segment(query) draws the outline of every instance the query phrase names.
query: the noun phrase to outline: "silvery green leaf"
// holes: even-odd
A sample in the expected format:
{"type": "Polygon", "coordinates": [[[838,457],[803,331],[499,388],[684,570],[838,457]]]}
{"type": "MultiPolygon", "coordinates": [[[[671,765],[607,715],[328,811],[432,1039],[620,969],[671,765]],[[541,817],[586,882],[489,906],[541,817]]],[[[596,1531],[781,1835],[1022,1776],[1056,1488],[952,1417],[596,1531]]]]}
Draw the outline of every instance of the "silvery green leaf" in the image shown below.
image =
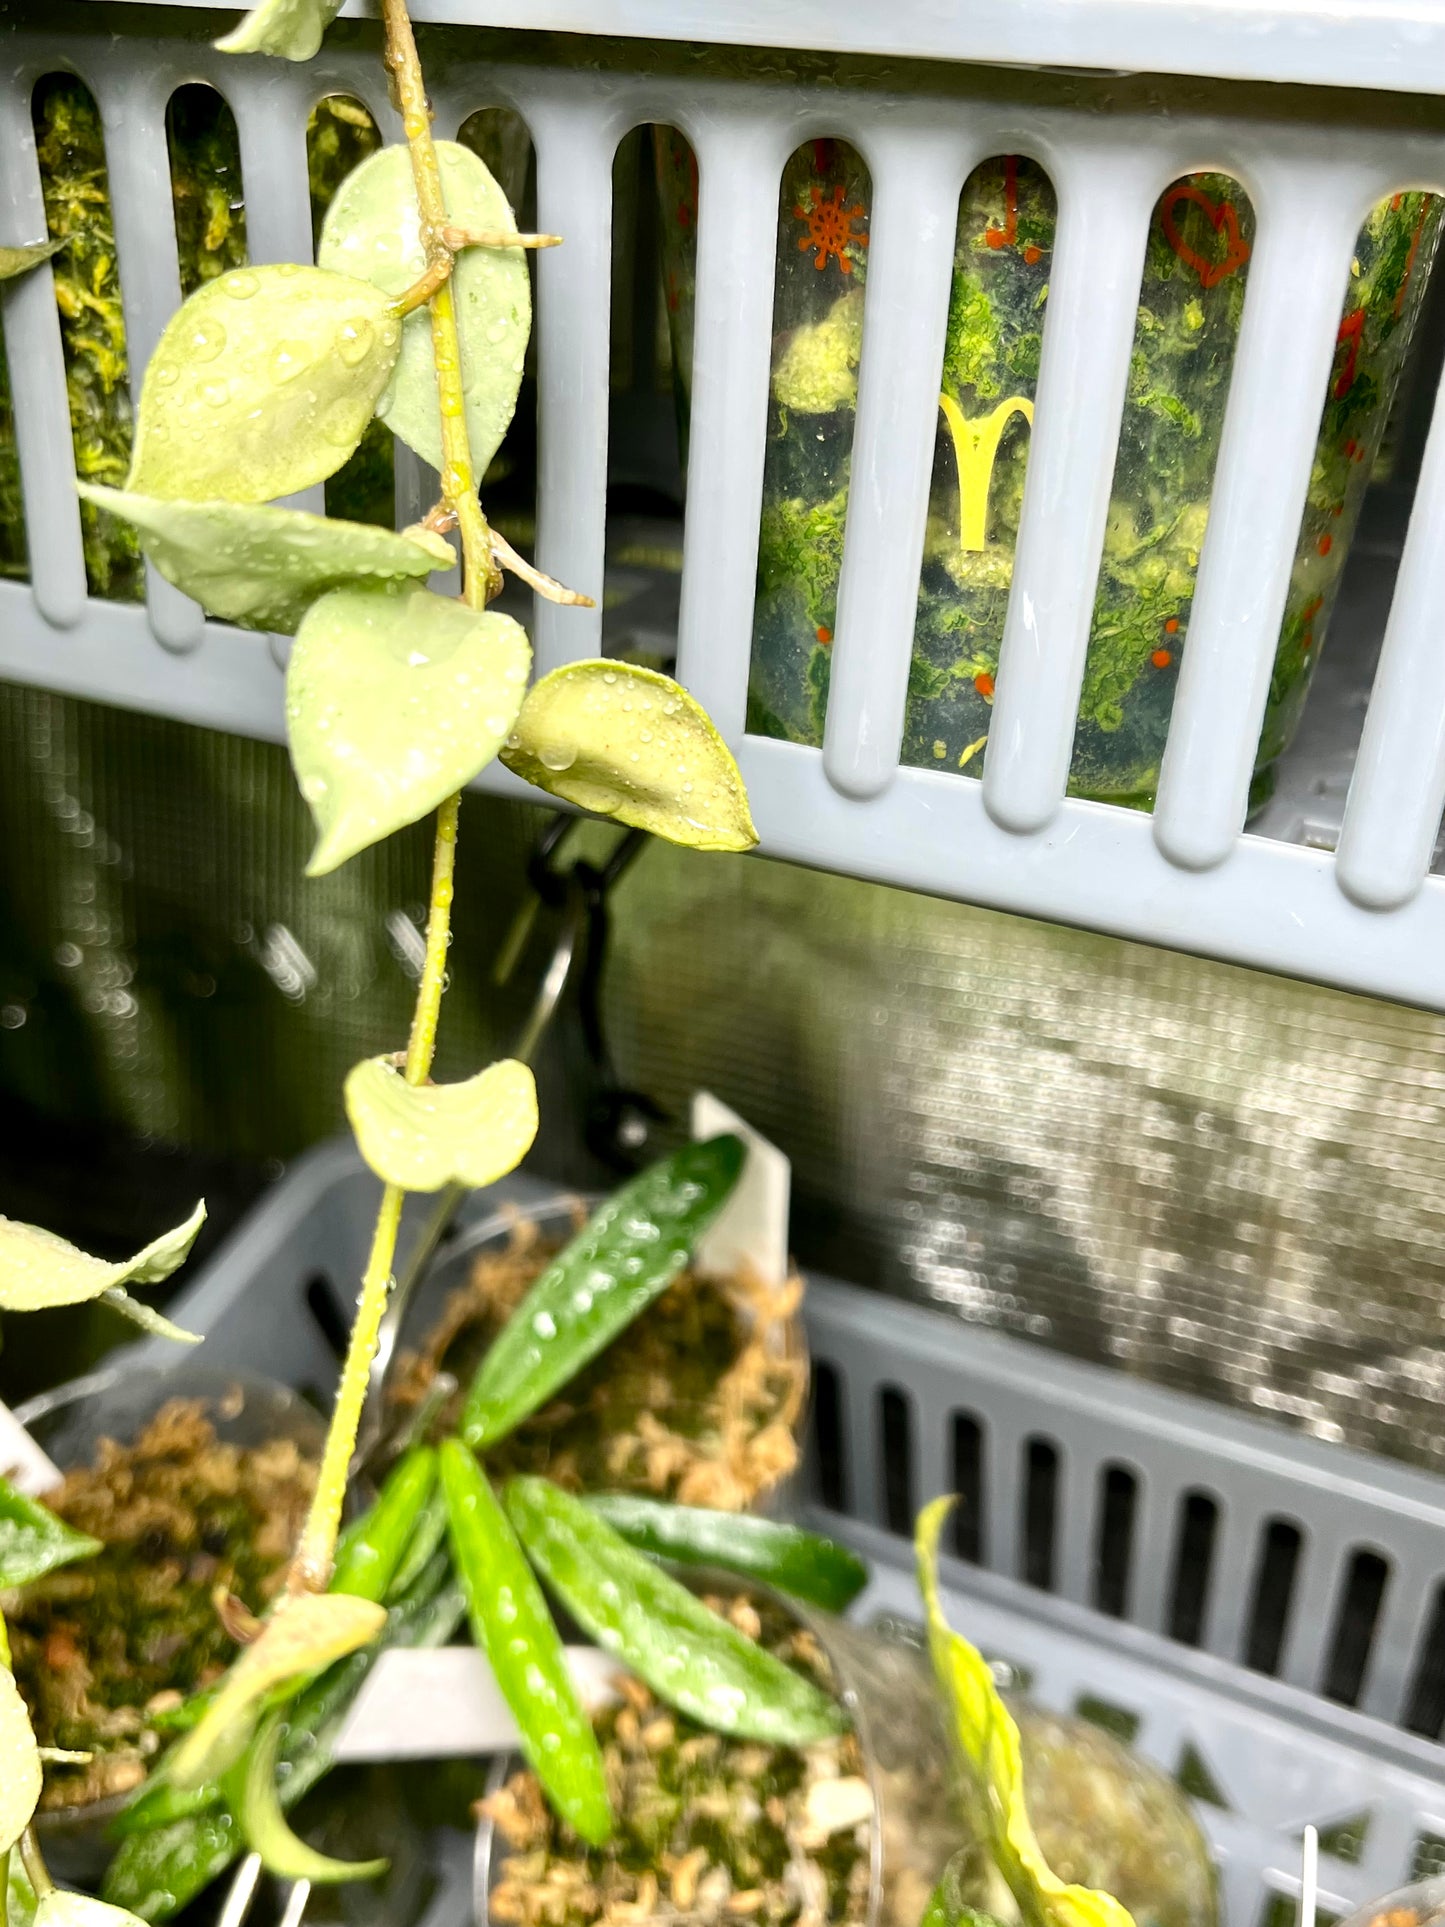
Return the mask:
{"type": "Polygon", "coordinates": [[[307,267],[283,265],[236,269],[207,283],[187,300],[169,322],[145,371],[128,490],[168,499],[260,503],[305,488],[333,474],[357,447],[397,357],[402,332],[384,297],[368,282],[307,267]]]}
{"type": "MultiPolygon", "coordinates": [[[[474,472],[481,477],[500,443],[515,410],[531,323],[530,278],[522,249],[471,246],[459,252],[451,279],[460,339],[466,419],[474,472]]],[[[369,157],[343,182],[328,211],[318,248],[318,260],[324,267],[369,281],[392,297],[401,296],[426,269],[409,153],[405,146],[388,146],[369,157]]],[[[443,466],[441,428],[429,316],[424,307],[405,318],[400,356],[376,411],[397,436],[437,470],[443,466]]],[[[515,232],[514,212],[486,166],[471,150],[451,141],[435,143],[448,215],[458,228],[515,232]]]]}
{"type": "Polygon", "coordinates": [[[598,659],[568,664],[541,679],[527,696],[513,732],[501,752],[501,760],[524,780],[581,807],[692,848],[731,851],[747,850],[757,842],[742,778],[734,759],[704,710],[680,685],[657,672],[623,662],[598,659]]]}
{"type": "Polygon", "coordinates": [[[0,281],[9,280],[27,272],[41,262],[48,259],[68,243],[69,236],[40,243],[16,247],[0,246],[0,281]]]}
{"type": "MultiPolygon", "coordinates": [[[[128,1261],[113,1263],[95,1258],[43,1228],[0,1217],[0,1310],[24,1311],[83,1302],[103,1296],[129,1316],[139,1311],[150,1321],[159,1316],[136,1304],[122,1288],[128,1283],[153,1284],[170,1276],[186,1258],[206,1217],[203,1201],[183,1224],[162,1235],[128,1261]]],[[[191,1339],[193,1335],[181,1332],[167,1322],[167,1335],[191,1339]]]]}
{"type": "Polygon", "coordinates": [[[387,1059],[377,1057],[354,1066],[345,1083],[345,1107],[364,1160],[379,1177],[408,1191],[433,1192],[452,1182],[471,1188],[484,1188],[516,1168],[533,1142],[539,1121],[532,1071],[516,1060],[502,1060],[466,1081],[447,1085],[409,1085],[387,1059]]]}
{"type": "Polygon", "coordinates": [[[142,549],[166,578],[200,603],[211,614],[244,627],[293,634],[308,606],[333,588],[362,579],[392,584],[455,566],[455,553],[443,537],[420,527],[401,535],[372,525],[332,519],[290,509],[241,503],[173,501],[78,482],[79,493],[87,501],[133,525],[142,549]]]}
{"type": "Polygon", "coordinates": [[[66,1563],[93,1556],[101,1550],[101,1542],[75,1530],[39,1501],[16,1490],[5,1480],[0,1478],[0,1591],[21,1586],[66,1563]]]}
{"type": "Polygon", "coordinates": [[[37,1899],[34,1916],[34,1927],[145,1927],[137,1916],[123,1909],[76,1891],[53,1888],[37,1899]]]}
{"type": "Polygon", "coordinates": [[[318,52],[324,32],[340,11],[342,0],[261,0],[231,33],[215,43],[217,50],[228,53],[263,53],[299,62],[310,60],[318,52]]]}
{"type": "Polygon", "coordinates": [[[42,1790],[42,1768],[29,1716],[10,1669],[0,1665],[0,1855],[10,1850],[29,1824],[42,1790]]]}
{"type": "Polygon", "coordinates": [[[531,661],[526,634],[512,618],[423,591],[337,590],[314,605],[300,626],[287,671],[287,721],[293,767],[321,834],[307,874],[322,875],[405,825],[418,820],[467,783],[493,758],[517,717],[531,661]]]}

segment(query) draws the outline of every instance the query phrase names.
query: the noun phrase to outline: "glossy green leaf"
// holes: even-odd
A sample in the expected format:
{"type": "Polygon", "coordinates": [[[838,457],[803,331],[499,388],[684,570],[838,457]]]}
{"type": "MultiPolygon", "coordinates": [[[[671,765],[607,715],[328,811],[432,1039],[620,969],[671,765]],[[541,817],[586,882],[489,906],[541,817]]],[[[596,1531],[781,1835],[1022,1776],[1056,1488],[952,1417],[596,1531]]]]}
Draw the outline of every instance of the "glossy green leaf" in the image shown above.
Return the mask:
{"type": "Polygon", "coordinates": [[[25,1311],[83,1302],[101,1297],[136,1322],[175,1338],[196,1342],[195,1338],[135,1301],[123,1290],[126,1283],[153,1284],[170,1276],[186,1258],[206,1217],[203,1201],[183,1224],[161,1236],[130,1260],[112,1263],[97,1259],[43,1228],[0,1218],[0,1310],[25,1311]]]}
{"type": "Polygon", "coordinates": [[[8,1665],[0,1665],[0,1853],[8,1852],[29,1824],[42,1791],[42,1768],[28,1712],[8,1665]]]}
{"type": "Polygon", "coordinates": [[[542,678],[529,693],[500,759],[521,778],[575,805],[686,846],[707,850],[742,851],[758,842],[744,785],[735,761],[704,710],[681,686],[655,671],[618,661],[592,660],[568,664],[542,678]]]}
{"type": "Polygon", "coordinates": [[[81,498],[134,526],[142,549],[165,578],[196,600],[212,615],[251,629],[293,634],[309,606],[329,590],[364,579],[391,585],[455,566],[455,554],[444,537],[420,528],[403,533],[283,508],[231,502],[174,501],[78,483],[81,498]]]}
{"type": "Polygon", "coordinates": [[[601,1205],[576,1237],[552,1260],[521,1301],[486,1354],[467,1393],[460,1430],[474,1450],[494,1444],[551,1397],[651,1304],[684,1267],[695,1244],[732,1194],[747,1154],[740,1138],[725,1133],[701,1143],[691,1143],[631,1179],[601,1205]]]}
{"type": "Polygon", "coordinates": [[[385,1626],[387,1611],[375,1602],[344,1594],[289,1594],[285,1594],[253,1643],[244,1649],[200,1722],[179,1743],[167,1763],[167,1779],[182,1792],[218,1777],[239,1757],[254,1730],[260,1702],[272,1688],[312,1672],[373,1641],[385,1626]]]}
{"type": "Polygon", "coordinates": [[[343,1532],[337,1546],[329,1591],[380,1601],[390,1597],[393,1580],[409,1550],[416,1527],[435,1489],[437,1475],[435,1450],[424,1444],[412,1447],[393,1466],[375,1503],[343,1532]]]}
{"type": "Polygon", "coordinates": [[[35,1927],[142,1927],[136,1916],[127,1911],[82,1893],[53,1887],[37,1899],[34,1919],[35,1927]]]}
{"type": "Polygon", "coordinates": [[[92,1557],[102,1549],[100,1542],[75,1530],[38,1501],[14,1489],[7,1481],[0,1477],[0,1591],[25,1585],[44,1574],[74,1560],[92,1557]]]}
{"type": "Polygon", "coordinates": [[[837,1734],[848,1726],[845,1712],[813,1683],[749,1639],[625,1541],[581,1500],[544,1479],[527,1477],[510,1481],[503,1496],[507,1512],[527,1553],[569,1613],[609,1652],[675,1708],[715,1730],[771,1745],[808,1746],[837,1734]]]}
{"type": "Polygon", "coordinates": [[[298,62],[310,60],[319,51],[324,31],[339,13],[343,0],[261,0],[232,32],[215,43],[217,50],[227,53],[263,53],[298,62]]]}
{"type": "Polygon", "coordinates": [[[352,589],[333,592],[314,605],[300,626],[287,671],[287,721],[293,767],[321,834],[307,874],[324,875],[363,849],[432,811],[491,761],[515,720],[529,670],[530,650],[525,633],[513,619],[496,611],[479,612],[430,592],[352,589]]]}
{"type": "Polygon", "coordinates": [[[441,1447],[441,1476],[448,1509],[449,1536],[476,1644],[486,1655],[498,1685],[516,1719],[525,1756],[538,1775],[557,1813],[584,1839],[597,1846],[609,1837],[614,1826],[600,1746],[571,1678],[561,1638],[512,1526],[475,1457],[459,1440],[449,1438],[441,1447]]]}
{"type": "Polygon", "coordinates": [[[344,1089],[346,1111],[364,1161],[379,1177],[408,1191],[433,1192],[453,1182],[473,1189],[487,1186],[516,1168],[534,1140],[538,1123],[535,1083],[530,1069],[516,1060],[502,1060],[472,1078],[455,1084],[410,1086],[387,1058],[360,1062],[348,1075],[344,1089]]]}
{"type": "Polygon", "coordinates": [[[68,243],[69,236],[40,243],[16,247],[0,246],[0,282],[18,277],[51,257],[68,243]]]}
{"type": "Polygon", "coordinates": [[[939,1536],[954,1499],[945,1496],[929,1504],[919,1516],[915,1534],[919,1582],[927,1611],[929,1642],[935,1674],[952,1710],[952,1730],[964,1763],[979,1788],[990,1831],[993,1858],[1018,1903],[1023,1918],[1050,1927],[1134,1927],[1131,1915],[1113,1895],[1064,1882],[1050,1869],[1038,1845],[1026,1808],[1021,1745],[1018,1728],[997,1690],[990,1667],[979,1651],[947,1625],[939,1598],[937,1574],[939,1536]]]}
{"type": "Polygon", "coordinates": [[[168,324],[144,373],[128,491],[170,500],[264,502],[320,482],[336,471],[357,447],[397,357],[402,332],[384,297],[370,283],[312,268],[286,264],[234,270],[206,283],[183,304],[168,324]]]}
{"type": "MultiPolygon", "coordinates": [[[[451,280],[460,341],[466,421],[474,472],[483,475],[515,411],[531,320],[530,278],[523,250],[473,246],[458,254],[451,280]]],[[[399,297],[421,277],[425,267],[409,150],[403,145],[379,149],[351,173],[332,199],[316,255],[322,267],[372,282],[389,296],[399,297]]],[[[434,468],[443,467],[440,418],[429,315],[424,307],[405,318],[400,356],[376,411],[395,434],[434,468]]],[[[459,229],[515,232],[513,212],[485,164],[469,149],[450,141],[435,142],[447,212],[459,229]]]]}
{"type": "Polygon", "coordinates": [[[267,1870],[279,1878],[322,1885],[375,1878],[386,1872],[389,1863],[384,1858],[365,1862],[345,1862],[323,1854],[302,1841],[291,1828],[283,1812],[275,1780],[283,1722],[281,1714],[271,1714],[257,1734],[248,1756],[240,1792],[238,1815],[247,1843],[260,1857],[267,1870]]]}
{"type": "Polygon", "coordinates": [[[868,1582],[868,1566],[848,1547],[785,1521],[656,1500],[634,1494],[599,1494],[587,1496],[586,1503],[635,1549],[678,1564],[728,1571],[768,1584],[784,1594],[841,1613],[868,1582]]]}

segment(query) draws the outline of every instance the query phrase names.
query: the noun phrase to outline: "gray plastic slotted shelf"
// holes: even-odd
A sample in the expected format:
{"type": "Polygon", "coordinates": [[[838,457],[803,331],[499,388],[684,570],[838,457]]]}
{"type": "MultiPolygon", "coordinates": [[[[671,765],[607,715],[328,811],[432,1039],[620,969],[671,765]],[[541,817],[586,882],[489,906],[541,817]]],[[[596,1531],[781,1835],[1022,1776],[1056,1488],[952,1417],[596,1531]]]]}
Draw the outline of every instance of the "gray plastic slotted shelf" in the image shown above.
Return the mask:
{"type": "MultiPolygon", "coordinates": [[[[1134,1746],[1192,1787],[1221,1868],[1226,1927],[1262,1927],[1267,1912],[1296,1893],[1302,1827],[1322,1829],[1321,1905],[1337,1914],[1403,1883],[1418,1863],[1445,1854],[1445,1747],[1394,1722],[1438,1699],[1434,1731],[1445,1717],[1445,1632],[1434,1618],[1445,1567],[1445,1482],[1306,1438],[841,1284],[813,1279],[805,1313],[818,1382],[807,1513],[874,1559],[876,1575],[858,1610],[917,1619],[918,1603],[904,1527],[916,1505],[959,1482],[954,1446],[961,1420],[976,1443],[978,1563],[951,1558],[944,1568],[952,1620],[988,1652],[1018,1667],[1041,1702],[1132,1730],[1134,1746]],[[1301,1535],[1291,1589],[1259,1588],[1260,1559],[1279,1523],[1301,1535]],[[1384,1561],[1385,1587],[1377,1616],[1342,1606],[1357,1555],[1384,1561]],[[1215,1507],[1214,1543],[1204,1559],[1179,1561],[1180,1529],[1204,1499],[1215,1507]],[[1132,1531],[1109,1530],[1104,1503],[1123,1473],[1134,1481],[1132,1531]],[[1054,1452],[1052,1526],[1029,1489],[1040,1443],[1054,1452]],[[1265,1627],[1278,1651],[1277,1678],[1240,1664],[1265,1627]],[[1358,1706],[1335,1704],[1318,1689],[1345,1674],[1358,1683],[1358,1706]],[[1025,1584],[1017,1574],[1039,1570],[1042,1544],[1053,1588],[1025,1584]],[[1166,1636],[1182,1610],[1193,1622],[1194,1645],[1166,1636]],[[1118,1617],[1095,1609],[1108,1574],[1118,1617]]],[[[347,1144],[304,1157],[172,1308],[179,1320],[205,1332],[214,1360],[272,1374],[324,1397],[337,1364],[325,1331],[350,1312],[378,1189],[347,1144]]],[[[517,1175],[469,1202],[466,1227],[555,1204],[556,1186],[517,1175]]],[[[130,1355],[151,1364],[174,1355],[161,1341],[144,1341],[130,1355]]]]}

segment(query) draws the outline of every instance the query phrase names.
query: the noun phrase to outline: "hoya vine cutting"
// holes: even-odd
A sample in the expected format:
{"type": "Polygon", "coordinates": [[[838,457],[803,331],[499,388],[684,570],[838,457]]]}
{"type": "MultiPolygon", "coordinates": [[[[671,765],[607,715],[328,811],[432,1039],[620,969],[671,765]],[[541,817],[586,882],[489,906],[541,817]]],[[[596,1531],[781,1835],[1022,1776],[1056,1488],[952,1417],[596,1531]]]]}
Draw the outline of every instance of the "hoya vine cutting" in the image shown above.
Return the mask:
{"type": "MultiPolygon", "coordinates": [[[[387,1300],[405,1191],[490,1183],[518,1164],[537,1131],[536,1092],[526,1066],[504,1060],[455,1085],[430,1081],[448,958],[461,792],[495,756],[541,790],[699,849],[744,850],[756,841],[739,772],[703,711],[675,682],[648,670],[602,660],[573,662],[527,689],[532,656],[522,626],[491,607],[509,567],[541,594],[568,604],[587,600],[525,565],[489,527],[477,486],[515,408],[531,311],[525,249],[557,238],[523,235],[488,170],[467,148],[434,140],[424,80],[405,0],[383,0],[384,57],[406,144],[380,150],[342,184],[321,239],[317,263],[242,267],[205,284],[171,319],[148,366],[138,406],[132,464],[123,491],[78,485],[86,502],[129,523],[154,567],[213,614],[244,627],[295,634],[285,693],[291,758],[320,835],[307,870],[321,876],[401,828],[436,813],[423,969],[406,1046],[357,1065],[345,1084],[346,1112],[383,1190],[315,1492],[282,1595],[183,1740],[176,1790],[275,1769],[278,1736],[262,1714],[323,1667],[376,1641],[389,1610],[376,1588],[328,1589],[370,1361],[387,1300]],[[440,499],[421,525],[396,534],[275,505],[336,473],[377,416],[440,473],[440,499]],[[425,578],[454,564],[450,530],[461,546],[461,599],[435,593],[425,578]]],[[[105,1297],[155,1330],[164,1324],[123,1289],[163,1278],[185,1257],[204,1212],[124,1265],[105,1265],[35,1227],[0,1223],[0,1310],[105,1297]]],[[[314,54],[338,0],[264,0],[221,47],[303,60],[314,54]]],[[[40,1788],[38,1754],[18,1697],[0,1700],[0,1758],[9,1790],[0,1850],[22,1838],[40,1788]]],[[[0,275],[30,271],[46,252],[17,249],[0,259],[0,275]]]]}

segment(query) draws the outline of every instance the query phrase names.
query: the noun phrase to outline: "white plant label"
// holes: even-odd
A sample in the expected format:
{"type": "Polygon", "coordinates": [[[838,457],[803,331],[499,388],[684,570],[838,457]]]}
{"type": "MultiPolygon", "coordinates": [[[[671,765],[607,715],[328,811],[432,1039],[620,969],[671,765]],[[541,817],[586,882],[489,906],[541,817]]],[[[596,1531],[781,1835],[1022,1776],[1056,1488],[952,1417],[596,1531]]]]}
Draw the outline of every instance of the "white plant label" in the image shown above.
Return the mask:
{"type": "Polygon", "coordinates": [[[0,1473],[15,1489],[32,1498],[39,1498],[62,1482],[62,1474],[5,1405],[0,1401],[0,1473]]]}
{"type": "Polygon", "coordinates": [[[729,1277],[745,1264],[766,1284],[781,1285],[789,1274],[789,1226],[791,1167],[786,1155],[711,1094],[699,1091],[693,1097],[691,1123],[693,1140],[703,1140],[728,1131],[742,1137],[749,1151],[740,1180],[726,1204],[693,1252],[695,1269],[707,1275],[729,1277]]]}

